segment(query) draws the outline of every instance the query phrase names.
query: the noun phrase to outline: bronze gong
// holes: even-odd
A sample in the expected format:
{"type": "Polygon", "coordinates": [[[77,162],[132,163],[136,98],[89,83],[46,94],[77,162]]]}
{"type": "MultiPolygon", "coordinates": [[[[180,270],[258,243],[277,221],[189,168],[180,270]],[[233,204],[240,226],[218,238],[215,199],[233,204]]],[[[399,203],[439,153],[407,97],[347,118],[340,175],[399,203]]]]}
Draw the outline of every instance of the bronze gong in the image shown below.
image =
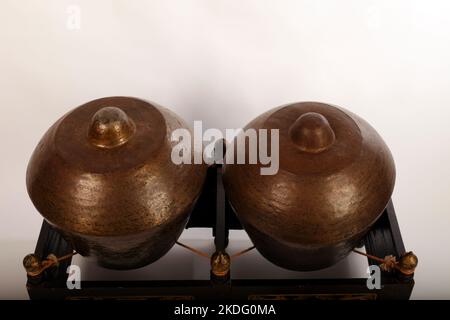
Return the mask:
{"type": "Polygon", "coordinates": [[[51,225],[58,229],[81,255],[97,257],[99,265],[116,269],[128,269],[144,266],[160,258],[172,247],[184,228],[190,213],[201,191],[206,174],[206,165],[174,164],[171,160],[172,147],[176,142],[171,142],[171,132],[178,128],[188,128],[184,121],[167,109],[152,103],[129,97],[108,97],[89,102],[69,112],[60,119],[46,132],[33,153],[27,169],[27,186],[30,197],[37,209],[51,225]]]}
{"type": "Polygon", "coordinates": [[[279,171],[273,175],[260,175],[261,164],[243,164],[229,163],[224,166],[224,177],[227,196],[239,219],[259,252],[270,261],[284,268],[303,271],[319,269],[332,265],[347,255],[359,242],[380,215],[391,197],[395,180],[395,167],[390,151],[376,131],[364,120],[352,113],[336,106],[314,102],[300,102],[272,109],[253,120],[244,129],[279,129],[279,171]]]}

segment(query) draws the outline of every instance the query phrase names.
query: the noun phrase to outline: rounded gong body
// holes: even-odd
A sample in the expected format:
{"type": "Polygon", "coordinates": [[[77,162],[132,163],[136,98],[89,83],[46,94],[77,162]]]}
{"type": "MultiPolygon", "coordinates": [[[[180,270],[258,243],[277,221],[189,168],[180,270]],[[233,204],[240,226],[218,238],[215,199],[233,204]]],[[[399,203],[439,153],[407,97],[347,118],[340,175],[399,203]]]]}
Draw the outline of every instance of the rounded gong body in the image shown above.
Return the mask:
{"type": "Polygon", "coordinates": [[[174,164],[171,160],[172,145],[171,134],[173,130],[188,127],[179,117],[167,109],[139,99],[127,97],[110,97],[91,101],[67,113],[48,130],[37,146],[28,165],[27,176],[28,192],[35,206],[48,222],[60,231],[79,253],[85,256],[95,256],[101,266],[117,269],[128,269],[144,266],[160,258],[172,247],[184,228],[196,200],[200,194],[206,174],[206,167],[202,165],[174,164]]]}
{"type": "MultiPolygon", "coordinates": [[[[239,219],[259,252],[270,261],[284,268],[303,271],[320,269],[332,265],[347,255],[360,241],[364,235],[381,214],[390,199],[395,181],[395,167],[390,151],[376,131],[361,118],[339,107],[315,102],[302,102],[275,108],[259,116],[247,125],[241,135],[248,129],[267,129],[269,137],[272,129],[279,129],[279,171],[272,175],[262,175],[260,169],[268,165],[259,164],[245,164],[227,163],[223,172],[227,196],[239,219]]],[[[268,140],[269,154],[274,138],[268,140]]]]}

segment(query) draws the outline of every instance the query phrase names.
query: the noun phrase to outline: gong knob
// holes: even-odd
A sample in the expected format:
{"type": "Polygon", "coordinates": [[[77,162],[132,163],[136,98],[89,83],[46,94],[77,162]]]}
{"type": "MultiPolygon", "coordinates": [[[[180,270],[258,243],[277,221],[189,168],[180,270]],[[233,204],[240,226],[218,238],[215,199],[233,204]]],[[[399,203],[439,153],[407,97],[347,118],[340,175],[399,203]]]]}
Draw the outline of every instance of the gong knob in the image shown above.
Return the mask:
{"type": "Polygon", "coordinates": [[[289,135],[291,139],[297,146],[302,151],[310,153],[319,153],[329,148],[335,142],[335,134],[328,121],[322,114],[314,112],[303,113],[300,117],[299,116],[289,129],[289,135]]]}
{"type": "Polygon", "coordinates": [[[94,146],[105,148],[113,148],[121,145],[127,142],[135,132],[135,125],[132,119],[128,117],[126,113],[122,109],[115,107],[104,107],[96,112],[92,118],[88,133],[88,139],[94,146]]]}

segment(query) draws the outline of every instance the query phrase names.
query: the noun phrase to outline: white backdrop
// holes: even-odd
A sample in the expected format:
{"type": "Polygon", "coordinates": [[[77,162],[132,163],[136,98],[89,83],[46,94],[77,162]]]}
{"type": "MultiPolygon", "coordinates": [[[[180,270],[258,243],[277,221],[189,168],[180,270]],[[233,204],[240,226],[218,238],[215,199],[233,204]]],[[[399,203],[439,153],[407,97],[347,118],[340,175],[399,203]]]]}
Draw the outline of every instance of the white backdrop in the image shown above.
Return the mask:
{"type": "Polygon", "coordinates": [[[26,194],[25,171],[31,152],[47,128],[69,109],[96,98],[113,95],[135,96],[153,101],[170,108],[188,121],[203,120],[205,127],[228,128],[240,127],[267,109],[292,101],[316,100],[340,105],[363,117],[376,128],[391,148],[397,167],[397,182],[393,197],[406,247],[418,255],[420,261],[413,298],[450,298],[450,120],[450,1],[379,0],[327,1],[185,0],[175,1],[1,0],[0,5],[0,131],[1,142],[0,171],[0,297],[26,297],[21,258],[32,250],[42,221],[26,194]],[[72,14],[80,9],[79,19],[72,14]]]}

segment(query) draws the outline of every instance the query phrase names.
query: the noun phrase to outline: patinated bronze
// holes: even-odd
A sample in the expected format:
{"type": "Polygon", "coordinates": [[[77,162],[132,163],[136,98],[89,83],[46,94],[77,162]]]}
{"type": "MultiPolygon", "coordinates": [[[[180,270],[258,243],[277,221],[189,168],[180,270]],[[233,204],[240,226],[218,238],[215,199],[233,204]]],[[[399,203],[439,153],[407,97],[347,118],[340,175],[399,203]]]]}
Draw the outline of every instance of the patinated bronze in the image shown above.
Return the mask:
{"type": "Polygon", "coordinates": [[[85,256],[96,256],[99,264],[108,268],[121,269],[137,268],[149,264],[162,256],[172,247],[184,228],[196,200],[201,192],[207,169],[205,165],[174,164],[171,160],[172,147],[178,142],[171,142],[171,132],[178,128],[188,128],[183,120],[169,110],[152,103],[129,97],[110,97],[92,101],[69,112],[55,123],[46,133],[34,151],[27,170],[27,188],[34,205],[49,223],[58,229],[72,244],[75,250],[85,256]]]}
{"type": "Polygon", "coordinates": [[[211,271],[215,276],[220,277],[224,277],[229,274],[230,270],[231,262],[230,256],[225,252],[216,252],[212,255],[211,260],[211,271]]]}
{"type": "Polygon", "coordinates": [[[353,249],[380,215],[390,199],[395,181],[395,167],[390,151],[376,131],[364,120],[352,113],[336,106],[314,102],[302,102],[275,108],[254,119],[244,129],[279,129],[279,171],[274,175],[260,175],[260,169],[264,164],[226,164],[224,176],[227,195],[240,220],[259,252],[269,260],[282,267],[295,270],[313,270],[330,266],[344,257],[353,249]]]}

